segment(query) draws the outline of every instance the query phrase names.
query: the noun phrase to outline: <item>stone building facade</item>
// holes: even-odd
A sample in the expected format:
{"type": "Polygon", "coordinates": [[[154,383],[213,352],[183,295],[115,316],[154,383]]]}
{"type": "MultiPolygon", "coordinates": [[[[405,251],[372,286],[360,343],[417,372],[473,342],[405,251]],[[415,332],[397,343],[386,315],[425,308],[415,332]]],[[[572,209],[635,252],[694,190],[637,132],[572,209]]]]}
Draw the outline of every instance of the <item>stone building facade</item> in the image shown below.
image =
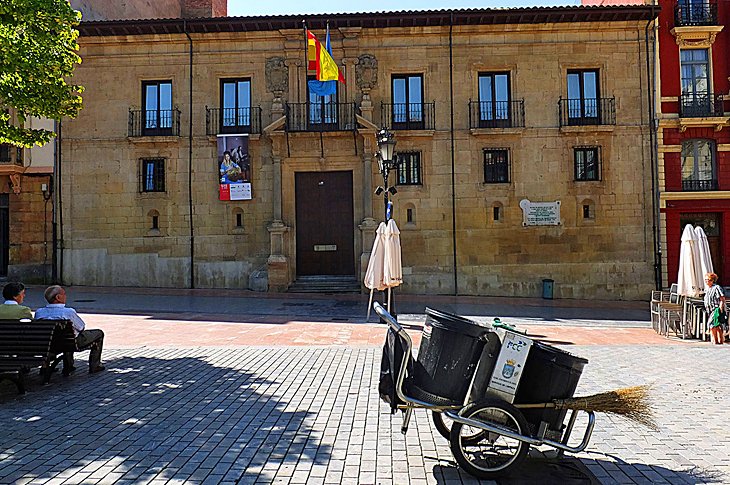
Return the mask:
{"type": "Polygon", "coordinates": [[[540,296],[543,278],[555,280],[555,298],[639,299],[653,290],[652,210],[645,30],[654,15],[649,7],[569,7],[309,16],[306,23],[321,40],[329,20],[334,58],[346,76],[333,103],[307,94],[301,16],[82,23],[80,42],[83,61],[76,74],[85,88],[83,113],[63,126],[61,200],[64,280],[67,284],[251,288],[282,291],[304,276],[338,275],[362,281],[378,221],[383,217],[383,198],[372,193],[382,182],[375,158],[377,130],[385,126],[395,134],[399,162],[393,217],[400,225],[405,292],[472,295],[540,296]],[[218,140],[232,82],[246,115],[233,125],[246,135],[250,164],[251,200],[219,201],[218,140]],[[161,104],[149,103],[150,95],[166,105],[164,130],[146,130],[162,119],[161,104]],[[164,188],[147,179],[151,172],[164,175],[164,188]]]}

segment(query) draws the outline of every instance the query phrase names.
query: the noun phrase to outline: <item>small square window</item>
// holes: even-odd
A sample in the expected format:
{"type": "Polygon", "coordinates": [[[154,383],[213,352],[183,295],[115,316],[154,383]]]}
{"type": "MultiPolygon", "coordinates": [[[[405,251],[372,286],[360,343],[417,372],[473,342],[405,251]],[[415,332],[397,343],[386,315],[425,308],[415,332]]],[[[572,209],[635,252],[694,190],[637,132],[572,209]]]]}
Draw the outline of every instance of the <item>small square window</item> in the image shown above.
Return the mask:
{"type": "Polygon", "coordinates": [[[600,181],[600,152],[599,147],[575,147],[574,151],[575,181],[600,181]]]}
{"type": "Polygon", "coordinates": [[[484,183],[509,183],[509,164],[508,157],[509,151],[506,149],[484,149],[484,183]]]}
{"type": "Polygon", "coordinates": [[[165,192],[165,160],[160,158],[156,158],[154,159],[142,159],[141,176],[141,192],[165,192]]]}
{"type": "Polygon", "coordinates": [[[397,153],[398,164],[397,173],[397,181],[398,185],[421,185],[421,173],[420,152],[403,152],[401,153],[397,153]]]}

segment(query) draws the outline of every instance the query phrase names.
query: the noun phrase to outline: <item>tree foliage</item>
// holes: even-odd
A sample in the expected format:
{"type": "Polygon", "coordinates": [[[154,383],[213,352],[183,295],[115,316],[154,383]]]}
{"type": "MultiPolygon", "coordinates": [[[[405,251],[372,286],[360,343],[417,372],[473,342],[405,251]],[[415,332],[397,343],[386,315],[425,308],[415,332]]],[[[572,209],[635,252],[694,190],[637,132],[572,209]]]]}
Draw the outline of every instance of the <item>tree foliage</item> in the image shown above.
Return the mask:
{"type": "Polygon", "coordinates": [[[25,123],[29,116],[58,120],[64,117],[75,118],[82,106],[81,94],[83,87],[69,83],[75,68],[81,61],[76,40],[78,36],[77,27],[81,17],[80,13],[72,9],[68,0],[0,0],[0,109],[0,127],[0,142],[24,147],[46,144],[55,134],[47,130],[26,128],[25,123]]]}

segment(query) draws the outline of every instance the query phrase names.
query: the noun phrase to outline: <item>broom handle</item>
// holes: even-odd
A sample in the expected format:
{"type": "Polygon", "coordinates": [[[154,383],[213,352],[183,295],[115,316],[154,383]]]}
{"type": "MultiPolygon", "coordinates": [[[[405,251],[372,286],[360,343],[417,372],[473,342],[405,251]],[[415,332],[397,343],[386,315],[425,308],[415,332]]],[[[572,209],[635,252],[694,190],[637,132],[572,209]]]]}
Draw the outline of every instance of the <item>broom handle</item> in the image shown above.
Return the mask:
{"type": "Polygon", "coordinates": [[[541,408],[539,409],[546,408],[555,408],[557,404],[553,403],[538,403],[536,404],[514,404],[515,407],[519,409],[534,409],[541,408]]]}

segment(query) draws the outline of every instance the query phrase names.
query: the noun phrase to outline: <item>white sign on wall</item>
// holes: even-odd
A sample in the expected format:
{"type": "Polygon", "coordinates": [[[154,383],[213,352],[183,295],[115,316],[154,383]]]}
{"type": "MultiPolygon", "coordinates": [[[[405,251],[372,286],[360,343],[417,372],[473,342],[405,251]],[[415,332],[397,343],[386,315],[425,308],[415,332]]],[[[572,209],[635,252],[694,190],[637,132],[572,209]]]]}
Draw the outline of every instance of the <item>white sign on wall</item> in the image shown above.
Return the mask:
{"type": "Polygon", "coordinates": [[[527,199],[522,199],[519,205],[523,212],[523,226],[554,225],[561,225],[560,214],[560,201],[550,202],[531,202],[527,199]]]}

